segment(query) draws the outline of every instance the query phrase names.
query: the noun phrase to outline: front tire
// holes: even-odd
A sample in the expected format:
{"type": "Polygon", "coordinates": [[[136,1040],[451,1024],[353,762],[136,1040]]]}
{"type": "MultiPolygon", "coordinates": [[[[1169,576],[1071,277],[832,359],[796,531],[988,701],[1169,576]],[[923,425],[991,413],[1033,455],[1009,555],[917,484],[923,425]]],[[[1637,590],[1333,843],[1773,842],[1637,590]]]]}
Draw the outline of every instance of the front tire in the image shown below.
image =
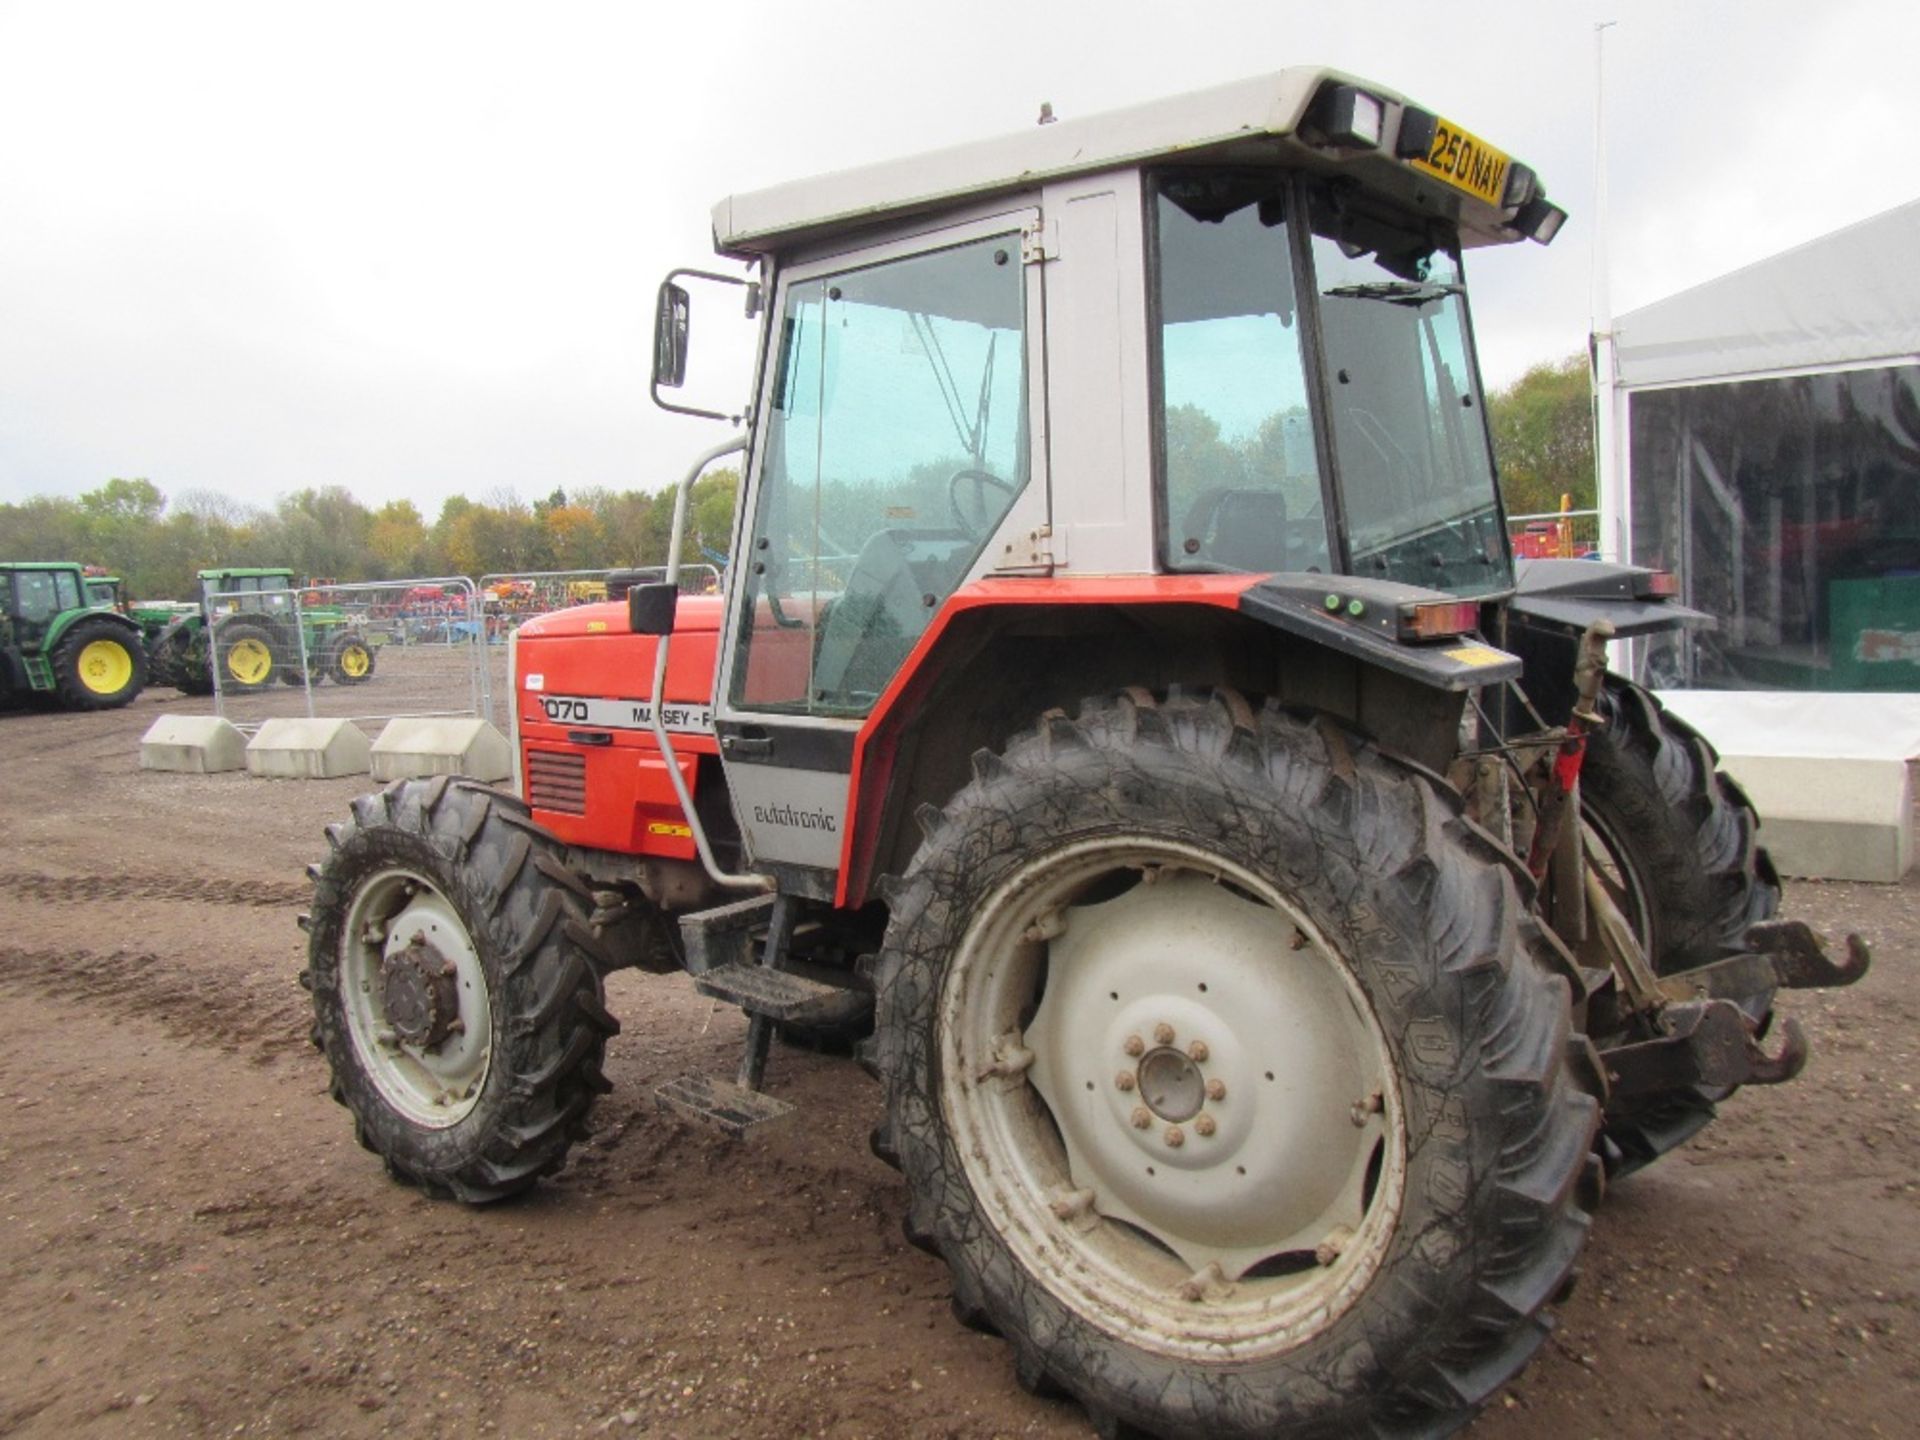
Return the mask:
{"type": "Polygon", "coordinates": [[[560,862],[563,849],[514,798],[467,781],[404,781],[354,802],[352,822],[328,829],[332,852],[318,869],[305,985],[313,992],[315,1041],[332,1067],[332,1095],[352,1112],[360,1143],[382,1156],[395,1179],[475,1204],[523,1191],[562,1165],[596,1095],[608,1089],[602,1070],[605,1042],[619,1027],[605,1009],[596,962],[605,959],[587,921],[590,895],[560,862]]]}
{"type": "Polygon", "coordinates": [[[1161,1436],[1288,1436],[1453,1429],[1523,1365],[1545,1334],[1544,1308],[1565,1283],[1587,1225],[1575,1193],[1588,1170],[1598,1115],[1589,1051],[1570,1023],[1569,963],[1528,915],[1516,869],[1441,789],[1342,730],[1226,696],[1156,703],[1139,692],[1045,719],[1037,732],[976,759],[976,778],[935,817],[898,893],[880,965],[878,1060],[889,1100],[880,1153],[897,1155],[910,1187],[909,1232],[950,1264],[957,1314],[1007,1335],[1023,1384],[1072,1392],[1107,1434],[1133,1426],[1161,1436]]]}
{"type": "Polygon", "coordinates": [[[97,710],[123,707],[137,697],[146,684],[147,664],[144,648],[124,627],[101,617],[77,620],[64,634],[52,662],[58,694],[63,706],[71,710],[97,710]]]}
{"type": "Polygon", "coordinates": [[[355,685],[364,683],[373,677],[376,662],[374,649],[358,631],[350,631],[337,636],[329,645],[327,655],[327,672],[338,685],[355,685]]]}

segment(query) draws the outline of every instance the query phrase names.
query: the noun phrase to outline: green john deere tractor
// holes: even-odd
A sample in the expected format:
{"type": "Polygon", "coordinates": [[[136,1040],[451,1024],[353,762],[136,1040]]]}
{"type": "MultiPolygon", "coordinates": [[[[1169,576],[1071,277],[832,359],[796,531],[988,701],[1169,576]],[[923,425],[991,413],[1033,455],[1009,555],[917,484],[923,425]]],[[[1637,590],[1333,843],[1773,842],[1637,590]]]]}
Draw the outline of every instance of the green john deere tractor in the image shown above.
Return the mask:
{"type": "Polygon", "coordinates": [[[0,562],[0,702],[12,703],[39,693],[74,711],[121,707],[136,698],[147,681],[148,666],[139,625],[114,610],[111,596],[103,602],[96,598],[80,565],[66,562],[0,562]]]}
{"type": "Polygon", "coordinates": [[[199,571],[202,595],[198,609],[166,619],[148,639],[154,680],[193,694],[211,693],[216,666],[223,692],[258,692],[276,681],[298,686],[310,675],[316,682],[329,676],[342,685],[362,684],[375,673],[375,648],[359,626],[338,606],[297,604],[292,570],[284,568],[222,568],[199,571]]]}

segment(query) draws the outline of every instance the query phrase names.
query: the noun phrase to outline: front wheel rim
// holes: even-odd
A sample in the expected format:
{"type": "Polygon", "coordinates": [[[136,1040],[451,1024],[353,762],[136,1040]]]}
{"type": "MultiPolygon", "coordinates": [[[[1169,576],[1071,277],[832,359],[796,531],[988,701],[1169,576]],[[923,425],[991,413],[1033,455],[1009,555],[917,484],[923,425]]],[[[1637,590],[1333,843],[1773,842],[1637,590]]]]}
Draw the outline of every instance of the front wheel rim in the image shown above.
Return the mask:
{"type": "Polygon", "coordinates": [[[454,905],[434,884],[414,870],[394,869],[377,874],[359,886],[341,934],[341,990],[347,1030],[361,1065],[388,1104],[412,1123],[428,1129],[446,1129],[461,1122],[476,1106],[489,1069],[493,1040],[490,995],[485,972],[471,938],[454,905]],[[451,992],[453,1013],[438,1013],[424,1027],[417,1011],[397,1014],[396,999],[413,999],[404,979],[396,986],[395,969],[419,968],[423,961],[450,968],[429,987],[451,992]]]}
{"type": "Polygon", "coordinates": [[[355,679],[364,677],[370,669],[370,657],[364,647],[356,644],[350,644],[342,649],[339,660],[339,668],[344,675],[355,679]]]}
{"type": "Polygon", "coordinates": [[[998,884],[977,908],[942,983],[939,1049],[942,1115],[975,1197],[1019,1264],[1074,1312],[1132,1345],[1185,1362],[1258,1359],[1294,1348],[1353,1305],[1377,1271],[1398,1224],[1407,1147],[1392,1050],[1348,964],[1297,906],[1252,872],[1176,840],[1135,836],[1082,841],[1032,861],[998,884]]]}

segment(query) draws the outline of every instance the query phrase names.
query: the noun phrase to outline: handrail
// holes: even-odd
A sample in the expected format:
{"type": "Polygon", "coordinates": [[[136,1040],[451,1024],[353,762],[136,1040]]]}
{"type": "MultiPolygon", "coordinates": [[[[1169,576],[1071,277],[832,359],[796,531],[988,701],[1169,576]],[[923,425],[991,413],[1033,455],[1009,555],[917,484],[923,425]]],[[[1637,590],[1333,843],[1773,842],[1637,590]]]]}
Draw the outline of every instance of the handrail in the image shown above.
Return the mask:
{"type": "MultiPolygon", "coordinates": [[[[733,889],[768,891],[775,887],[769,878],[759,874],[735,875],[724,871],[717,862],[681,771],[665,723],[665,686],[671,631],[658,637],[652,688],[651,731],[666,762],[667,775],[681,806],[705,871],[717,885],[733,889]]],[[[749,438],[741,434],[716,446],[700,455],[677,487],[665,581],[678,588],[684,527],[691,488],[708,466],[723,456],[747,450],[749,438]]]]}

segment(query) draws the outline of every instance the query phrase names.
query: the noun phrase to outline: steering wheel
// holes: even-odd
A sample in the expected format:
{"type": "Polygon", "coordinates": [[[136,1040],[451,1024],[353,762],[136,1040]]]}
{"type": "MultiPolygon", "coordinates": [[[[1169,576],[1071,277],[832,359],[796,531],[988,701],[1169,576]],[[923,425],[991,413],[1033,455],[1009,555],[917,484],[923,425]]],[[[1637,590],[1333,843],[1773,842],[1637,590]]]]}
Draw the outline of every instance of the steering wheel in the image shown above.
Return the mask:
{"type": "Polygon", "coordinates": [[[998,490],[1006,497],[1006,503],[1000,507],[1000,514],[1018,493],[1019,486],[986,470],[975,468],[964,468],[952,474],[949,484],[950,513],[956,526],[973,539],[984,539],[995,516],[989,516],[986,491],[990,488],[998,490]],[[974,504],[978,507],[979,519],[977,525],[966,513],[962,505],[961,486],[970,481],[974,488],[974,504]]]}

